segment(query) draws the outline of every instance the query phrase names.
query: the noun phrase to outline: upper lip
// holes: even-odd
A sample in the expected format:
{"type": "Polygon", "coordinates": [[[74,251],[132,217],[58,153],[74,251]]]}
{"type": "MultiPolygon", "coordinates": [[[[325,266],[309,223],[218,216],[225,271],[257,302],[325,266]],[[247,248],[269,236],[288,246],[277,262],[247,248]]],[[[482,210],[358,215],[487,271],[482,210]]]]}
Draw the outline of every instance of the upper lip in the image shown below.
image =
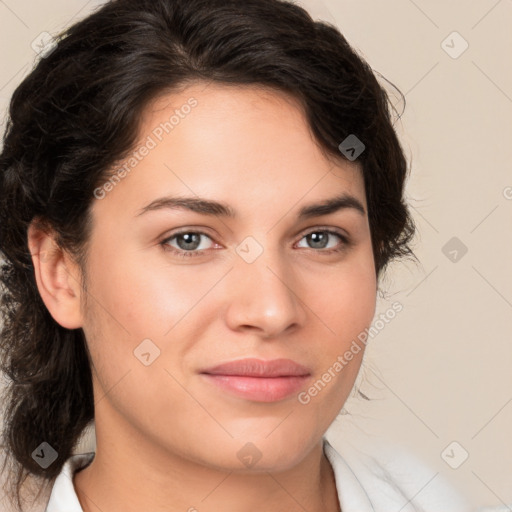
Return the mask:
{"type": "Polygon", "coordinates": [[[224,363],[214,366],[201,371],[200,373],[204,373],[214,375],[241,376],[252,377],[277,377],[300,376],[306,376],[310,375],[310,371],[304,366],[289,359],[262,360],[254,358],[247,358],[224,363]]]}

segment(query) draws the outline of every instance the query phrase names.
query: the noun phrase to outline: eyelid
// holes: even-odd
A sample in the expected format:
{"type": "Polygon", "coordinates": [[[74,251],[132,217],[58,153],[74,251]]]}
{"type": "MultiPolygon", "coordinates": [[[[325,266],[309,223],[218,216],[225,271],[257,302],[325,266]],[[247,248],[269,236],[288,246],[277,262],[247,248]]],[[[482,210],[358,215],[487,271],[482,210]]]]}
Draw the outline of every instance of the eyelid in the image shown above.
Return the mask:
{"type": "Polygon", "coordinates": [[[323,226],[315,226],[310,229],[306,228],[308,230],[303,233],[301,238],[308,235],[308,234],[313,233],[319,231],[324,231],[336,234],[346,241],[347,243],[350,241],[350,237],[349,233],[342,229],[337,227],[331,226],[323,226]]]}

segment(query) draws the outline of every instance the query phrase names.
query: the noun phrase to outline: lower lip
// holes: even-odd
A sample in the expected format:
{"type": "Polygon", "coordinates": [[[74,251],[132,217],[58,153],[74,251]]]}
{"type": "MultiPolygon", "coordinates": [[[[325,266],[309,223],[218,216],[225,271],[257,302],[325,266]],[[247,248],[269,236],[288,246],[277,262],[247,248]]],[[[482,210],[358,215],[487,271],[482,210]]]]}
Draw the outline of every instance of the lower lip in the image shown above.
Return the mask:
{"type": "Polygon", "coordinates": [[[262,377],[253,377],[222,375],[203,374],[208,380],[222,389],[249,400],[260,402],[274,402],[282,400],[298,392],[309,378],[309,376],[295,376],[266,378],[262,377]]]}

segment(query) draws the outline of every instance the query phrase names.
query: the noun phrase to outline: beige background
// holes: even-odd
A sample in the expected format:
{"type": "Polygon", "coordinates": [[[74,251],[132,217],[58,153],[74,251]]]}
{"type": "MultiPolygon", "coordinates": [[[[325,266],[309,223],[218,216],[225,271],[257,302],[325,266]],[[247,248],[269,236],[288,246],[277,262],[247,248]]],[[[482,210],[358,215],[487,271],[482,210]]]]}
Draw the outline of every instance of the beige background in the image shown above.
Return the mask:
{"type": "MultiPolygon", "coordinates": [[[[392,266],[383,285],[388,297],[379,299],[378,312],[386,311],[394,300],[402,303],[404,309],[370,341],[360,379],[361,389],[374,400],[351,398],[344,409],[351,414],[341,415],[328,432],[332,443],[342,450],[344,443],[362,447],[396,445],[408,449],[423,459],[432,468],[432,476],[439,474],[461,490],[474,506],[512,504],[512,176],[512,75],[510,61],[512,45],[512,0],[451,1],[401,0],[382,1],[374,0],[304,0],[313,15],[334,22],[371,65],[406,94],[406,111],[396,126],[411,162],[412,174],[406,190],[420,233],[415,246],[421,265],[397,263],[392,266]]],[[[89,12],[100,2],[81,0],[0,0],[0,105],[3,132],[5,107],[14,89],[33,64],[35,56],[31,43],[43,31],[53,33],[89,12]]],[[[92,435],[79,448],[85,450],[95,447],[92,435]]]]}

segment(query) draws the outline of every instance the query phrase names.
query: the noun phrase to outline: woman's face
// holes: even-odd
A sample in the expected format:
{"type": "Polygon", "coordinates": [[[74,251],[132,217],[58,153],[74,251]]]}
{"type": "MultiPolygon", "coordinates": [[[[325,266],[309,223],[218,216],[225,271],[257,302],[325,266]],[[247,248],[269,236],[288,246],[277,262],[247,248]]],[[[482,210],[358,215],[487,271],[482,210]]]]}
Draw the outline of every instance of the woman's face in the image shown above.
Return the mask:
{"type": "Polygon", "coordinates": [[[372,320],[375,308],[376,280],[362,173],[357,162],[330,162],[315,143],[297,103],[282,94],[249,87],[197,84],[157,100],[146,110],[136,154],[120,163],[121,176],[97,190],[92,209],[93,229],[89,247],[87,296],[82,299],[83,325],[93,364],[98,450],[101,442],[132,446],[134,453],[183,459],[213,467],[239,471],[256,463],[259,470],[282,470],[297,464],[318,442],[341,409],[357,376],[363,353],[362,349],[341,369],[335,364],[372,320]],[[277,364],[272,374],[251,363],[215,370],[215,366],[250,358],[265,362],[287,359],[296,363],[277,364]],[[330,212],[317,207],[338,198],[346,198],[330,212]],[[170,198],[189,198],[190,208],[173,204],[170,198]],[[220,203],[233,214],[211,205],[205,201],[220,203]]]}

